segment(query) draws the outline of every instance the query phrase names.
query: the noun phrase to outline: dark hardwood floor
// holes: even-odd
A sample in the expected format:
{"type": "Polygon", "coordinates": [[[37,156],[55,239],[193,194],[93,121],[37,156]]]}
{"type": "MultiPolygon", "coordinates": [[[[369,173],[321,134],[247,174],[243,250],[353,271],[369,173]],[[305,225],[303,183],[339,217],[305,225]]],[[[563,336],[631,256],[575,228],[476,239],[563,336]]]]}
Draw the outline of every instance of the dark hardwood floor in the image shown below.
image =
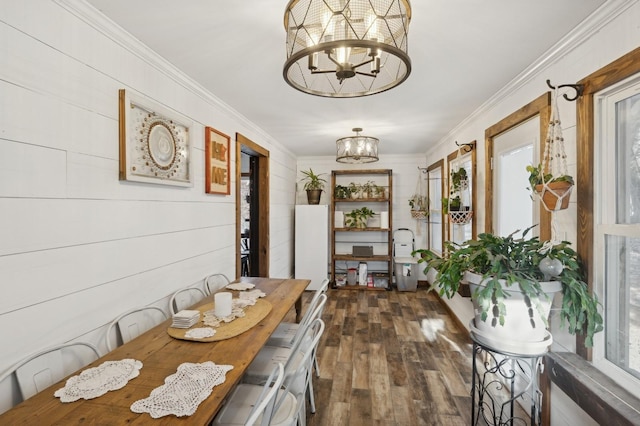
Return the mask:
{"type": "MultiPolygon", "coordinates": [[[[417,292],[338,290],[328,289],[328,302],[322,318],[327,326],[319,345],[320,378],[313,376],[317,410],[315,414],[308,414],[307,420],[308,426],[333,425],[470,425],[471,343],[466,330],[462,329],[453,321],[436,296],[419,287],[417,292]],[[421,323],[425,319],[444,326],[437,334],[434,341],[429,341],[422,332],[421,323]]],[[[311,293],[304,295],[305,303],[311,298],[311,293]]]]}

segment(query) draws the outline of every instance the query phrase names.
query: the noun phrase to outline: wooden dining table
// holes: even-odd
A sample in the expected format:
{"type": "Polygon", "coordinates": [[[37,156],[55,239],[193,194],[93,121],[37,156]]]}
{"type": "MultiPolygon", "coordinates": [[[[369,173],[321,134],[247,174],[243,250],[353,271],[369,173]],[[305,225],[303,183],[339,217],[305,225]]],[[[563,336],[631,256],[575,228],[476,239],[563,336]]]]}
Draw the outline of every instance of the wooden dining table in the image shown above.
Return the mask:
{"type": "MultiPolygon", "coordinates": [[[[131,380],[121,389],[112,391],[93,399],[62,403],[53,393],[64,386],[68,377],[19,404],[0,416],[0,425],[74,425],[78,424],[93,425],[151,424],[155,425],[176,424],[204,425],[210,422],[224,403],[226,397],[241,379],[246,369],[291,308],[297,305],[298,310],[301,305],[301,297],[310,280],[243,277],[237,281],[251,283],[267,294],[265,299],[272,305],[271,311],[256,325],[239,335],[223,340],[212,342],[200,342],[177,339],[170,336],[167,331],[171,324],[171,320],[167,320],[131,341],[119,347],[82,369],[98,366],[106,361],[132,358],[141,361],[143,365],[139,376],[131,380]],[[198,407],[194,415],[182,417],[170,415],[155,419],[147,413],[138,414],[131,411],[130,407],[135,401],[149,397],[152,390],[162,385],[166,377],[176,373],[178,366],[185,362],[200,363],[210,361],[220,365],[232,365],[233,369],[227,372],[225,382],[214,387],[211,394],[198,407]]],[[[194,307],[210,302],[211,296],[194,307]]]]}

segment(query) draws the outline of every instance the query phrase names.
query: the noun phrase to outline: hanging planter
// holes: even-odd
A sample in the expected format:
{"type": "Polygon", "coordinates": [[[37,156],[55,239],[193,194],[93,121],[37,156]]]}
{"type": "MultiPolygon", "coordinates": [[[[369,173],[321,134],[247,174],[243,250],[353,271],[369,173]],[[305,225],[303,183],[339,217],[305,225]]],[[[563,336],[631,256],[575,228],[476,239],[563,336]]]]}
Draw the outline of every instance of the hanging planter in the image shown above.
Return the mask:
{"type": "Polygon", "coordinates": [[[541,200],[548,211],[557,211],[565,209],[569,207],[570,196],[573,186],[572,182],[564,181],[553,181],[555,182],[550,182],[545,185],[541,184],[536,185],[534,189],[538,196],[541,200]]]}
{"type": "Polygon", "coordinates": [[[415,192],[412,196],[408,201],[410,208],[411,217],[415,219],[424,219],[428,218],[429,214],[429,201],[427,196],[423,195],[422,184],[420,177],[418,174],[418,178],[415,192]]]}
{"type": "Polygon", "coordinates": [[[458,224],[466,224],[470,222],[473,216],[473,210],[463,210],[461,211],[449,211],[448,215],[451,223],[458,224]]]}
{"type": "Polygon", "coordinates": [[[567,172],[567,164],[563,138],[557,103],[558,94],[556,89],[552,109],[552,113],[545,142],[543,162],[535,166],[528,166],[530,188],[533,192],[532,197],[540,199],[547,211],[552,212],[568,208],[574,180],[567,172]]]}

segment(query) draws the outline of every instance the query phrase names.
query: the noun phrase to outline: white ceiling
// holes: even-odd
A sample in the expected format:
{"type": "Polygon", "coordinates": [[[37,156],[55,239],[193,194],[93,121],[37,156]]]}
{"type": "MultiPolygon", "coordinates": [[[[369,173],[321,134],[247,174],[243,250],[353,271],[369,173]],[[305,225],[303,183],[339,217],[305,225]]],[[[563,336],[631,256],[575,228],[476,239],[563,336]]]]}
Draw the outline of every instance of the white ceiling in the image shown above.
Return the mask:
{"type": "MultiPolygon", "coordinates": [[[[380,138],[380,154],[392,152],[402,154],[423,153],[532,63],[607,0],[411,0],[412,18],[409,30],[409,52],[412,62],[412,73],[404,83],[384,93],[355,99],[333,99],[307,95],[292,88],[283,80],[282,70],[285,59],[285,34],[283,16],[288,0],[253,0],[233,1],[211,0],[87,0],[114,21],[297,155],[335,155],[335,139],[352,135],[352,127],[363,127],[362,134],[380,138]]],[[[215,127],[215,116],[208,125],[215,127]]]]}

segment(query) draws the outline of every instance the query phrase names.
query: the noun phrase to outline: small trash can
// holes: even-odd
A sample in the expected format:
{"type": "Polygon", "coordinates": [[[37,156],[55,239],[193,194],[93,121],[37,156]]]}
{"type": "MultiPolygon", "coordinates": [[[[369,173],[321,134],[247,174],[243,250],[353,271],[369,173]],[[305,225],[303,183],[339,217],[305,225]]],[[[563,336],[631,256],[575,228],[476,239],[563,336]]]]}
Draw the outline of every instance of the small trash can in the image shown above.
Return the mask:
{"type": "Polygon", "coordinates": [[[412,231],[406,228],[401,228],[394,231],[393,242],[393,257],[395,282],[398,291],[417,291],[418,267],[417,259],[412,256],[414,249],[414,236],[412,231]]]}
{"type": "Polygon", "coordinates": [[[394,259],[396,284],[398,291],[417,291],[417,280],[418,276],[417,261],[414,257],[395,257],[394,259]]]}

